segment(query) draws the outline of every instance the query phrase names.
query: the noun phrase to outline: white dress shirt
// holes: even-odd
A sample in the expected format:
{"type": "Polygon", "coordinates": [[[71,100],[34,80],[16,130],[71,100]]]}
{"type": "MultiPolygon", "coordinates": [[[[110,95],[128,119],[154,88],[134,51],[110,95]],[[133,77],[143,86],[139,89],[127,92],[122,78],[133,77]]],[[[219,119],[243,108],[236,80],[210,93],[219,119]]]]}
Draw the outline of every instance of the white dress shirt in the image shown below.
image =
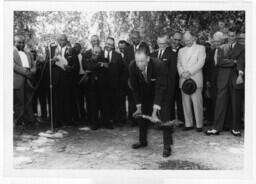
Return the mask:
{"type": "Polygon", "coordinates": [[[62,57],[64,57],[65,56],[66,46],[62,47],[59,45],[58,46],[58,50],[62,57]]]}
{"type": "Polygon", "coordinates": [[[134,54],[136,51],[139,47],[141,43],[140,41],[139,43],[136,47],[136,45],[133,45],[134,49],[134,54]]]}
{"type": "Polygon", "coordinates": [[[214,56],[214,61],[216,67],[217,64],[217,59],[218,53],[218,49],[216,48],[214,56]]]}
{"type": "Polygon", "coordinates": [[[78,56],[79,64],[79,75],[81,75],[85,74],[85,72],[82,65],[82,55],[81,52],[78,56]]]}
{"type": "Polygon", "coordinates": [[[159,49],[158,53],[158,57],[156,58],[161,59],[165,51],[165,49],[159,49]]]}
{"type": "Polygon", "coordinates": [[[22,64],[22,66],[26,68],[30,68],[29,61],[28,63],[28,58],[25,52],[23,51],[18,51],[22,64]]]}
{"type": "Polygon", "coordinates": [[[109,51],[105,50],[104,53],[104,58],[108,58],[109,60],[109,62],[111,62],[112,56],[112,51],[109,51]],[[108,52],[109,54],[109,59],[108,56],[108,52]]]}

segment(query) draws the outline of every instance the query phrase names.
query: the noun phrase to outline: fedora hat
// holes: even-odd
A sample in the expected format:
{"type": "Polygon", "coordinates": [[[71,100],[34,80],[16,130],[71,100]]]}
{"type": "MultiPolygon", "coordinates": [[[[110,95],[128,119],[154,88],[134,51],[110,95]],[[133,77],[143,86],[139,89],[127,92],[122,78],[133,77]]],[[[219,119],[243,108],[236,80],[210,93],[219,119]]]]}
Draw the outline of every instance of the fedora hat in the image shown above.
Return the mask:
{"type": "Polygon", "coordinates": [[[191,79],[187,79],[183,82],[182,86],[182,90],[185,94],[190,95],[192,94],[196,91],[197,87],[197,86],[194,80],[190,78],[191,79]]]}

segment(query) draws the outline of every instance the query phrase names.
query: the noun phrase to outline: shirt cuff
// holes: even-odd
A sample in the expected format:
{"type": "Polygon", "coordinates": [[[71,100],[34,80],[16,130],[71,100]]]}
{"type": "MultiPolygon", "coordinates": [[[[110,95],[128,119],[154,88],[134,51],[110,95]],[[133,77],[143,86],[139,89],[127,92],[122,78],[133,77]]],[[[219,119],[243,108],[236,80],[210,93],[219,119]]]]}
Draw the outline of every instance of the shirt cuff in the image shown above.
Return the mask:
{"type": "Polygon", "coordinates": [[[153,105],[153,109],[161,110],[161,107],[159,105],[155,104],[153,105]]]}
{"type": "Polygon", "coordinates": [[[239,70],[239,75],[244,75],[244,72],[241,70],[239,70]]]}
{"type": "Polygon", "coordinates": [[[141,104],[136,104],[137,109],[138,108],[141,108],[141,104]]]}

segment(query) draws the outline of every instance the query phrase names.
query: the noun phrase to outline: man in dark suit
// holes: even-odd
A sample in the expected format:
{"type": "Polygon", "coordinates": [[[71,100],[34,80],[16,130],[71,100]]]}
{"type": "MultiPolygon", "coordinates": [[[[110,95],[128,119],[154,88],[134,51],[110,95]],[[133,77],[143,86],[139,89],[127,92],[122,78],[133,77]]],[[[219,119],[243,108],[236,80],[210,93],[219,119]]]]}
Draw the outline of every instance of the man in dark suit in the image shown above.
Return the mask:
{"type": "Polygon", "coordinates": [[[107,88],[108,86],[107,71],[109,67],[109,63],[103,58],[102,57],[102,52],[101,47],[95,45],[92,49],[92,54],[91,58],[86,58],[88,59],[83,60],[83,65],[87,72],[89,72],[88,77],[89,77],[88,81],[86,85],[87,95],[87,106],[88,104],[90,114],[89,119],[91,125],[91,129],[94,130],[101,128],[101,126],[105,126],[106,128],[113,129],[112,124],[110,124],[110,119],[109,115],[110,110],[108,104],[107,105],[108,100],[109,100],[107,95],[108,93],[107,88]],[[100,120],[100,116],[101,114],[101,118],[100,120]]]}
{"type": "MultiPolygon", "coordinates": [[[[177,115],[176,119],[180,121],[182,125],[183,123],[184,125],[185,118],[184,120],[184,115],[182,103],[181,90],[179,87],[179,76],[177,70],[177,66],[176,69],[176,74],[175,89],[175,93],[174,97],[177,109],[177,115]]],[[[177,57],[179,49],[182,48],[181,42],[182,40],[182,34],[179,32],[177,32],[173,34],[172,39],[172,51],[176,53],[176,61],[175,61],[177,64],[177,57]]]]}
{"type": "Polygon", "coordinates": [[[175,89],[176,85],[177,79],[176,81],[177,71],[177,56],[175,52],[173,52],[171,47],[168,47],[168,35],[166,34],[161,34],[163,35],[159,35],[157,39],[157,43],[159,47],[159,49],[151,54],[151,56],[159,59],[167,70],[167,91],[165,99],[166,99],[164,104],[162,104],[163,106],[162,111],[166,111],[166,113],[170,114],[169,120],[174,120],[175,118],[175,102],[174,100],[176,88],[175,89]]]}
{"type": "Polygon", "coordinates": [[[13,75],[14,75],[13,91],[14,113],[14,126],[19,125],[23,122],[27,124],[34,124],[36,121],[33,115],[32,106],[32,99],[34,90],[30,80],[32,79],[36,72],[36,64],[33,59],[31,54],[28,52],[24,51],[25,43],[25,37],[21,35],[18,35],[14,37],[15,45],[13,51],[13,59],[14,65],[13,67],[14,71],[13,75]]]}
{"type": "Polygon", "coordinates": [[[137,31],[132,31],[130,35],[132,42],[132,44],[125,49],[124,52],[124,59],[126,67],[125,72],[125,80],[127,92],[128,102],[128,120],[131,124],[133,126],[137,125],[135,120],[132,116],[136,109],[134,98],[131,90],[131,86],[128,84],[130,83],[128,79],[129,79],[128,74],[128,67],[132,60],[133,61],[135,57],[135,51],[141,46],[139,45],[143,42],[140,39],[140,33],[137,31]]]}
{"type": "MultiPolygon", "coordinates": [[[[92,35],[91,38],[90,43],[91,41],[91,49],[86,50],[82,55],[82,65],[85,72],[87,70],[84,64],[86,63],[86,60],[90,59],[92,56],[92,52],[93,48],[97,46],[98,47],[100,47],[100,40],[98,36],[99,35],[92,35]]],[[[88,103],[90,94],[87,93],[86,86],[85,88],[86,105],[87,116],[88,120],[90,120],[94,117],[90,117],[92,113],[91,110],[92,109],[94,108],[90,106],[90,103],[88,103]]],[[[103,55],[103,51],[101,48],[101,52],[100,56],[102,60],[104,56],[103,55]]]]}
{"type": "Polygon", "coordinates": [[[64,125],[73,125],[72,122],[73,115],[72,111],[73,105],[72,86],[74,73],[77,73],[78,67],[78,62],[72,55],[71,48],[68,47],[67,44],[68,43],[67,36],[63,34],[60,34],[57,39],[58,44],[50,46],[51,58],[52,73],[53,95],[53,111],[54,127],[59,128],[64,125]]]}
{"type": "Polygon", "coordinates": [[[216,84],[217,90],[215,108],[214,119],[214,123],[213,128],[205,132],[208,135],[218,135],[221,130],[222,132],[224,122],[227,115],[229,96],[231,99],[231,111],[232,115],[231,126],[231,133],[235,136],[241,136],[240,129],[239,131],[241,119],[241,101],[243,92],[244,74],[244,63],[245,58],[244,54],[245,54],[244,46],[240,45],[237,41],[237,36],[235,28],[230,28],[228,33],[229,39],[229,43],[222,46],[221,49],[216,49],[215,56],[215,60],[217,67],[216,84]]]}
{"type": "Polygon", "coordinates": [[[48,91],[45,91],[49,88],[45,87],[45,79],[46,63],[44,60],[37,55],[37,51],[35,50],[31,50],[30,52],[32,53],[34,61],[36,64],[37,71],[35,75],[35,82],[34,80],[35,86],[39,86],[34,90],[36,90],[34,95],[33,98],[33,112],[38,116],[39,120],[46,121],[47,121],[47,95],[48,91]],[[37,108],[38,102],[39,101],[40,108],[41,112],[41,117],[39,117],[37,108]]]}
{"type": "MultiPolygon", "coordinates": [[[[115,42],[114,38],[110,37],[108,37],[106,41],[106,45],[104,51],[104,58],[108,64],[108,68],[106,72],[107,82],[107,88],[105,91],[106,94],[104,106],[108,109],[110,114],[109,116],[114,125],[121,124],[125,123],[123,122],[119,122],[123,120],[122,119],[120,106],[121,104],[121,94],[122,90],[123,74],[123,69],[124,71],[122,57],[119,53],[115,51],[115,42]]],[[[112,122],[111,125],[109,126],[112,126],[112,122]]]]}
{"type": "Polygon", "coordinates": [[[125,73],[127,69],[127,67],[124,58],[124,54],[125,50],[129,45],[129,43],[124,40],[120,40],[118,43],[118,50],[122,57],[122,68],[123,72],[121,86],[121,92],[120,96],[121,96],[120,106],[120,110],[121,116],[120,114],[121,120],[121,122],[127,122],[127,118],[126,103],[126,98],[128,89],[127,84],[127,77],[125,73]]]}
{"type": "MultiPolygon", "coordinates": [[[[153,121],[158,121],[158,114],[160,114],[160,117],[164,123],[165,122],[169,121],[168,116],[163,108],[162,104],[166,99],[164,98],[167,91],[167,72],[163,64],[159,60],[150,57],[150,51],[148,45],[143,42],[140,47],[136,50],[135,55],[135,61],[132,61],[129,66],[129,73],[132,89],[135,99],[137,109],[133,115],[136,117],[140,114],[143,114],[151,116],[153,121]]],[[[139,142],[132,145],[132,149],[136,149],[147,146],[147,131],[149,122],[150,121],[139,117],[139,142]]],[[[172,127],[164,127],[163,130],[163,140],[164,146],[163,157],[167,157],[171,155],[172,133],[172,127]]]]}

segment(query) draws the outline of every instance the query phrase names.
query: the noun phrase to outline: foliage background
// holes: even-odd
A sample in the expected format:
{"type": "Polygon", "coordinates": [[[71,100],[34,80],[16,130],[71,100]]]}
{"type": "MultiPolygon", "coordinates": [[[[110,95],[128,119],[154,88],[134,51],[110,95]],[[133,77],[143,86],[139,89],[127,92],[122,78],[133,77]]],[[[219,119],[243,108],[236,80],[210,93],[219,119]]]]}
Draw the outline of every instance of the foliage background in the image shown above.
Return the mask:
{"type": "Polygon", "coordinates": [[[69,40],[72,44],[79,41],[85,48],[89,46],[89,39],[91,35],[95,34],[99,35],[103,45],[105,40],[108,36],[114,37],[117,41],[121,39],[129,40],[129,32],[134,29],[138,30],[142,34],[142,39],[148,42],[152,42],[161,31],[166,31],[171,35],[176,31],[184,31],[187,29],[191,29],[198,34],[210,39],[211,35],[218,29],[217,24],[218,20],[224,20],[227,26],[232,26],[233,23],[237,26],[244,32],[245,15],[245,11],[105,11],[89,12],[67,11],[14,11],[14,34],[25,34],[28,42],[28,47],[32,48],[34,47],[38,48],[46,46],[52,41],[56,39],[56,35],[60,33],[64,33],[68,35],[69,40]]]}

